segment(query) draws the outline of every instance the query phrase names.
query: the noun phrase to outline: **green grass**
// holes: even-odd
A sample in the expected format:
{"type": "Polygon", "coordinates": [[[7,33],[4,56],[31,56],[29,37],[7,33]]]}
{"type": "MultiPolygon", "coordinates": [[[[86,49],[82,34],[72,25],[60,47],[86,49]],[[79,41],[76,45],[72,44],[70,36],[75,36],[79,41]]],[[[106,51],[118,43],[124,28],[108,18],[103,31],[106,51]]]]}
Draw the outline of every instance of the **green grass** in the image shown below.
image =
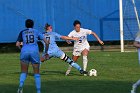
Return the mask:
{"type": "MultiPolygon", "coordinates": [[[[42,93],[130,93],[131,87],[133,83],[137,81],[140,77],[140,68],[138,64],[137,52],[122,53],[118,52],[96,52],[90,51],[89,56],[88,70],[95,68],[98,72],[98,76],[96,77],[82,76],[77,70],[73,69],[71,74],[69,75],[71,76],[65,76],[64,74],[68,66],[68,64],[56,58],[52,58],[52,59],[46,62],[41,65],[41,69],[42,93]]],[[[20,71],[19,58],[19,53],[10,53],[6,54],[2,53],[4,54],[0,54],[0,93],[16,93],[18,87],[20,71]]],[[[24,86],[24,93],[36,93],[35,88],[34,80],[33,75],[32,68],[30,65],[29,72],[29,73],[24,86]]],[[[78,62],[82,67],[82,56],[78,61],[78,62]]],[[[67,53],[70,57],[73,53],[67,52],[67,53]]],[[[137,92],[140,92],[140,88],[138,88],[137,92]]]]}

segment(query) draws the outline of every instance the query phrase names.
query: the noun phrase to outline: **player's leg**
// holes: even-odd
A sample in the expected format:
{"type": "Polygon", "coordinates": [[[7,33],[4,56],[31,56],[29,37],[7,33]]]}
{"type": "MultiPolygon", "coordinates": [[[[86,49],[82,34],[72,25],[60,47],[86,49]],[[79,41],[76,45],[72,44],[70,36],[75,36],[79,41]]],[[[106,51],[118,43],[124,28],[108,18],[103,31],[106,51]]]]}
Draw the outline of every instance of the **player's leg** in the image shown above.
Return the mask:
{"type": "MultiPolygon", "coordinates": [[[[88,60],[87,57],[89,51],[86,49],[85,48],[82,52],[83,58],[83,70],[86,71],[87,67],[88,60]]],[[[84,76],[87,76],[87,74],[84,74],[84,76]]]]}
{"type": "Polygon", "coordinates": [[[87,58],[89,51],[88,49],[84,49],[82,52],[83,58],[83,70],[86,71],[87,67],[88,59],[87,58]]]}
{"type": "Polygon", "coordinates": [[[138,61],[140,65],[140,48],[138,48],[138,61]]]}
{"type": "Polygon", "coordinates": [[[20,76],[19,87],[17,92],[20,93],[22,93],[22,89],[27,76],[29,63],[28,58],[28,53],[21,53],[20,57],[21,63],[20,61],[21,68],[21,72],[20,76]]]}
{"type": "Polygon", "coordinates": [[[36,84],[37,93],[41,93],[41,84],[40,73],[40,69],[39,71],[40,64],[38,63],[36,64],[32,64],[34,72],[35,86],[36,84]]]}
{"type": "Polygon", "coordinates": [[[70,63],[68,64],[75,68],[79,71],[80,71],[81,74],[87,74],[87,72],[86,71],[82,71],[84,70],[76,63],[63,52],[62,53],[60,57],[61,59],[68,63],[70,63]]]}
{"type": "MultiPolygon", "coordinates": [[[[65,75],[69,75],[71,71],[72,67],[70,64],[69,66],[65,74],[65,75]]],[[[74,54],[72,58],[74,62],[78,62],[77,61],[79,57],[80,56],[74,56],[74,54]]]]}
{"type": "Polygon", "coordinates": [[[31,59],[32,65],[34,72],[35,86],[36,84],[37,93],[41,93],[41,85],[40,72],[40,62],[39,53],[37,52],[38,53],[35,52],[31,54],[31,59]]]}
{"type": "MultiPolygon", "coordinates": [[[[74,49],[73,52],[73,57],[72,58],[74,62],[77,62],[78,58],[81,56],[81,52],[83,52],[78,49],[74,49]]],[[[72,68],[72,66],[70,64],[65,74],[66,75],[68,75],[70,72],[72,68]]]]}
{"type": "Polygon", "coordinates": [[[131,93],[135,93],[136,89],[140,84],[140,80],[137,81],[137,82],[132,85],[132,88],[131,93]]]}
{"type": "Polygon", "coordinates": [[[22,89],[27,76],[28,68],[28,66],[29,64],[21,61],[20,63],[21,65],[21,69],[20,80],[19,84],[18,93],[22,93],[22,89]]]}

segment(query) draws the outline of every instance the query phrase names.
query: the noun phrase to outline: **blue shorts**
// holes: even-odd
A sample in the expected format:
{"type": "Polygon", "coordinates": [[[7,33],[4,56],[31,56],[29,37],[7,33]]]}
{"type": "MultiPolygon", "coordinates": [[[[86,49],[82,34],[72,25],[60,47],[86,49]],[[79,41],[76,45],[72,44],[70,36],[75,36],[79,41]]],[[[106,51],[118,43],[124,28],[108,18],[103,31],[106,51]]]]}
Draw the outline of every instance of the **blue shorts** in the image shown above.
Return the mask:
{"type": "Polygon", "coordinates": [[[21,52],[20,55],[20,60],[23,62],[27,63],[31,62],[33,64],[39,64],[40,62],[40,57],[39,52],[21,52]]]}

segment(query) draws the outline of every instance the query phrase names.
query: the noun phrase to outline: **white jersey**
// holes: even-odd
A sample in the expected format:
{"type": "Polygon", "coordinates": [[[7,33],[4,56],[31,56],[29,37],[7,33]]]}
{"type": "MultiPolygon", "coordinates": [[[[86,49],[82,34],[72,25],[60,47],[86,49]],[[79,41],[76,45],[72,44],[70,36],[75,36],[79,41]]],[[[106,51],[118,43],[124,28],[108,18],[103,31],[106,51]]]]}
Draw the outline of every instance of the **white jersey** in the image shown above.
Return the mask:
{"type": "Polygon", "coordinates": [[[77,37],[80,39],[78,41],[74,41],[74,48],[81,48],[85,46],[85,47],[89,47],[89,44],[87,40],[87,35],[90,35],[92,31],[87,29],[80,28],[80,32],[76,32],[74,29],[72,32],[70,32],[68,36],[71,37],[77,37]]]}

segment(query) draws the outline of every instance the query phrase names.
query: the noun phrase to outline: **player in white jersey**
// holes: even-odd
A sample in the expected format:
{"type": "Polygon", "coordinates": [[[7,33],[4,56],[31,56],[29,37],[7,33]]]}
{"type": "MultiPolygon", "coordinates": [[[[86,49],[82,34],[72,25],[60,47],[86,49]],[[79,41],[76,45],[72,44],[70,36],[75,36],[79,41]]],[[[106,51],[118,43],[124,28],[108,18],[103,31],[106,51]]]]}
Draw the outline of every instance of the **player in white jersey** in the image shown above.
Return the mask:
{"type": "MultiPolygon", "coordinates": [[[[140,65],[140,37],[139,32],[134,42],[134,46],[138,49],[138,59],[140,65]]],[[[133,84],[132,88],[131,93],[136,93],[136,89],[140,84],[140,79],[135,83],[133,84]]]]}
{"type": "MultiPolygon", "coordinates": [[[[90,47],[90,46],[87,40],[87,35],[91,35],[90,34],[94,36],[99,42],[102,46],[104,44],[103,41],[99,40],[101,39],[96,35],[96,33],[88,29],[81,28],[81,24],[80,21],[76,20],[75,20],[73,24],[74,26],[74,30],[71,32],[70,32],[68,36],[71,37],[78,37],[79,39],[79,41],[75,41],[74,43],[73,54],[73,60],[76,62],[81,55],[82,53],[83,57],[83,70],[86,71],[87,67],[88,60],[87,58],[90,47]]],[[[71,66],[69,66],[67,72],[66,70],[66,75],[67,75],[69,74],[71,70],[71,66]]],[[[70,44],[70,41],[67,42],[70,44]]]]}

